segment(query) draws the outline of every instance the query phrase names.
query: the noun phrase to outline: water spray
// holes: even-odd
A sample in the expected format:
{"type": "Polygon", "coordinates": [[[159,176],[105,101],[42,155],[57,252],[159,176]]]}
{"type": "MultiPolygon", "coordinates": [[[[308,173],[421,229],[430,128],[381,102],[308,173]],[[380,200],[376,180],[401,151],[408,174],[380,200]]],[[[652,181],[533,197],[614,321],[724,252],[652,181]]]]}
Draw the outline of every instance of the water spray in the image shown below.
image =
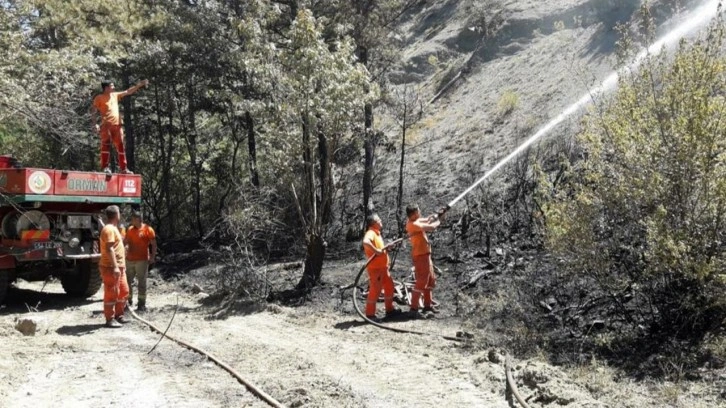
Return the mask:
{"type": "MultiPolygon", "coordinates": [[[[591,103],[595,96],[605,93],[615,88],[621,74],[616,71],[611,74],[597,86],[591,89],[578,100],[563,111],[556,117],[546,124],[508,155],[497,163],[481,177],[439,211],[438,216],[442,216],[458,202],[471,192],[475,188],[490,177],[507,163],[524,151],[535,142],[547,134],[559,124],[572,115],[591,103]]],[[[694,10],[685,21],[659,39],[650,46],[639,53],[625,68],[629,70],[637,70],[649,55],[657,55],[664,49],[674,44],[682,38],[709,22],[711,18],[719,12],[721,0],[709,0],[694,10]]]]}

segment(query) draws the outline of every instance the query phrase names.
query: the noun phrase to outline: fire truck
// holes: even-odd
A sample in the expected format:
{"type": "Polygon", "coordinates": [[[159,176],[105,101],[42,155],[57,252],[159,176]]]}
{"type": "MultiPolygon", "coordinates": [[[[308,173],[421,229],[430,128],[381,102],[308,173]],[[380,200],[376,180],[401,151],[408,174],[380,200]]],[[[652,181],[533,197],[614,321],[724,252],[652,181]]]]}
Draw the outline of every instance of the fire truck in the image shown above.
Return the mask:
{"type": "Polygon", "coordinates": [[[99,289],[102,283],[97,264],[100,254],[98,239],[103,221],[102,210],[110,205],[139,205],[141,201],[141,179],[139,175],[45,169],[23,167],[10,156],[0,156],[0,304],[4,302],[8,286],[18,278],[30,281],[44,280],[51,276],[59,279],[64,290],[69,296],[83,298],[93,296],[99,289]]]}

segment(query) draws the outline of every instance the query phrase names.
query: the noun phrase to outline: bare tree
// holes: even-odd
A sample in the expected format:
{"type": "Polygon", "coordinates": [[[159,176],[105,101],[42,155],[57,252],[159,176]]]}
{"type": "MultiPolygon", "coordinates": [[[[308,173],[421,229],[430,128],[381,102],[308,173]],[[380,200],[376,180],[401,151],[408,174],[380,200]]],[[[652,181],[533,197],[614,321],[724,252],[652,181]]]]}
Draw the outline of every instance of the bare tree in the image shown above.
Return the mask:
{"type": "Polygon", "coordinates": [[[403,189],[407,131],[421,118],[423,110],[423,101],[420,96],[420,93],[410,85],[406,85],[403,89],[399,89],[394,92],[395,96],[394,107],[396,118],[401,131],[401,150],[399,168],[399,175],[397,195],[397,206],[396,217],[399,234],[402,235],[404,230],[405,218],[403,214],[403,189]]]}

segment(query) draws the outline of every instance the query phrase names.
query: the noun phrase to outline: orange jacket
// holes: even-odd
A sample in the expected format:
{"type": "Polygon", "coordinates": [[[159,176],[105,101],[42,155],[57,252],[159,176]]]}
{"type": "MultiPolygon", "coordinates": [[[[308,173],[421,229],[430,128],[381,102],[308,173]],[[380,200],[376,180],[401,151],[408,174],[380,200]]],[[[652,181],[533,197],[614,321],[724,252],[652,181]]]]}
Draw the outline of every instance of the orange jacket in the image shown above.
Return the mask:
{"type": "MultiPolygon", "coordinates": [[[[366,232],[364,239],[370,241],[376,249],[383,249],[385,246],[379,230],[371,228],[366,232]]],[[[368,270],[388,268],[389,263],[389,257],[387,253],[385,253],[376,256],[370,263],[368,266],[368,270]]],[[[369,258],[376,253],[366,245],[362,245],[366,256],[369,258]]]]}
{"type": "Polygon", "coordinates": [[[107,249],[107,243],[113,243],[113,255],[116,260],[116,264],[120,267],[125,267],[125,250],[122,237],[117,227],[112,224],[107,224],[102,228],[99,239],[101,255],[99,263],[100,267],[105,267],[112,268],[114,265],[109,252],[107,249]]]}
{"type": "Polygon", "coordinates": [[[100,112],[102,119],[102,124],[119,125],[121,124],[118,102],[123,98],[122,92],[113,92],[109,94],[102,93],[96,96],[93,101],[93,106],[100,112]]]}
{"type": "Polygon", "coordinates": [[[150,226],[146,224],[142,224],[140,228],[132,226],[127,229],[126,234],[125,241],[128,245],[127,260],[132,261],[148,261],[150,256],[149,251],[149,247],[152,241],[156,238],[154,229],[150,226]]]}
{"type": "Polygon", "coordinates": [[[406,230],[409,237],[411,241],[412,247],[412,256],[415,257],[421,255],[431,254],[431,248],[426,232],[419,226],[415,225],[414,221],[408,220],[406,226],[406,230]]]}

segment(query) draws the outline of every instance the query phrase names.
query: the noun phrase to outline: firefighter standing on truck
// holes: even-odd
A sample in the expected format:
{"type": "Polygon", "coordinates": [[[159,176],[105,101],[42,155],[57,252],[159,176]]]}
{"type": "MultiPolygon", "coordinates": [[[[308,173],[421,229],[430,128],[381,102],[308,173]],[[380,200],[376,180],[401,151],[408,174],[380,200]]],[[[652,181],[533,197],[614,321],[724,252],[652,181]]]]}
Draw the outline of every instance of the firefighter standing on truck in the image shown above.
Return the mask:
{"type": "Polygon", "coordinates": [[[99,241],[101,253],[99,264],[99,270],[104,284],[104,315],[106,319],[106,327],[115,328],[129,322],[124,316],[124,311],[129,290],[125,272],[125,250],[122,236],[117,227],[120,219],[120,210],[118,206],[112,205],[105,210],[107,222],[101,230],[99,241]]]}
{"type": "Polygon", "coordinates": [[[133,306],[133,293],[132,282],[137,279],[138,285],[137,306],[136,310],[142,312],[146,310],[147,279],[149,266],[154,263],[157,250],[156,236],[153,228],[143,222],[143,217],[141,211],[135,211],[131,217],[131,226],[127,229],[124,241],[127,247],[127,254],[126,259],[129,293],[128,304],[133,306]]]}
{"type": "Polygon", "coordinates": [[[363,240],[363,246],[365,254],[369,258],[375,255],[367,267],[370,283],[365,312],[367,318],[373,320],[377,320],[376,311],[376,306],[381,290],[384,292],[384,297],[386,316],[388,318],[400,313],[400,310],[394,307],[393,303],[394,291],[394,284],[389,269],[389,257],[387,253],[388,246],[385,246],[381,236],[382,222],[378,215],[374,214],[367,218],[366,223],[368,229],[363,240]]]}
{"type": "Polygon", "coordinates": [[[101,138],[101,167],[104,172],[111,174],[109,166],[111,143],[115,145],[118,157],[120,171],[123,175],[132,173],[127,167],[127,163],[125,155],[124,138],[121,119],[119,111],[119,101],[125,97],[134,94],[138,89],[148,86],[149,80],[143,80],[127,90],[120,92],[114,92],[115,88],[114,83],[109,81],[105,81],[101,83],[102,93],[96,96],[93,100],[91,111],[92,126],[95,132],[99,134],[101,138]],[[97,122],[98,113],[100,113],[101,119],[100,127],[97,122]]]}
{"type": "Polygon", "coordinates": [[[419,312],[419,301],[422,294],[424,301],[423,313],[438,313],[438,310],[433,306],[432,291],[435,286],[435,278],[431,256],[431,246],[426,232],[434,230],[441,224],[436,215],[432,215],[426,218],[421,218],[418,205],[409,205],[406,209],[408,220],[406,226],[406,230],[412,246],[412,258],[414,267],[415,283],[411,299],[410,310],[412,317],[426,317],[419,312]]]}

